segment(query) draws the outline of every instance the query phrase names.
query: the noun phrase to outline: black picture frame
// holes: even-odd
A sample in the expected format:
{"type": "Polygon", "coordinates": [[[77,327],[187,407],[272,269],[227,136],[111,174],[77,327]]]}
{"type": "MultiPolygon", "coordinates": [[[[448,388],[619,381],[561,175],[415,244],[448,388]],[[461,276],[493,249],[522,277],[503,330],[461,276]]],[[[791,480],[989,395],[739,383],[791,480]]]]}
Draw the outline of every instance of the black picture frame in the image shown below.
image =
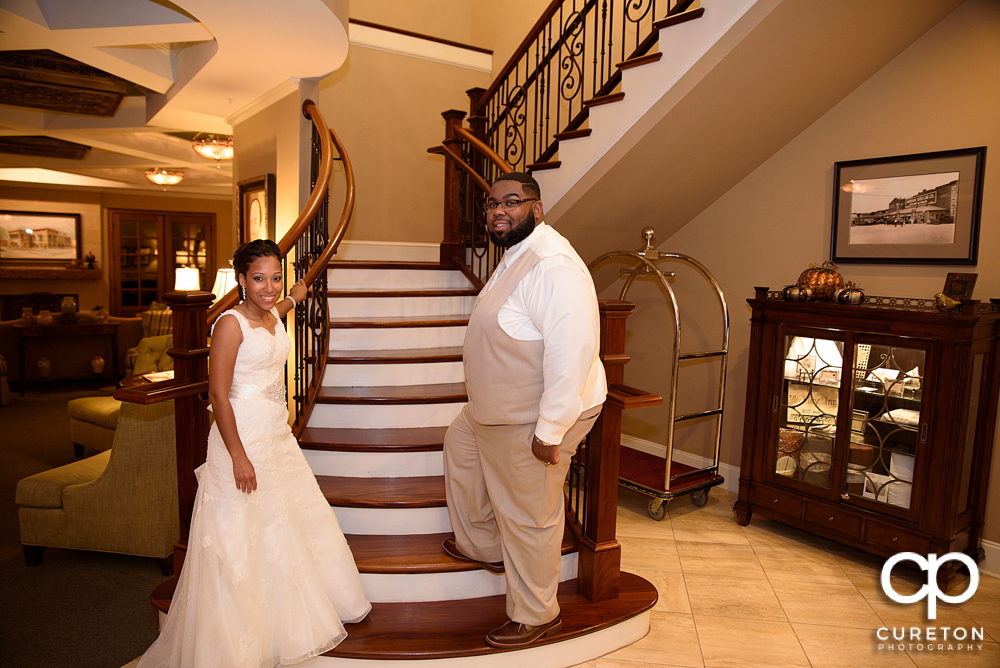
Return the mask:
{"type": "Polygon", "coordinates": [[[276,242],[275,205],[275,175],[271,173],[238,182],[238,216],[239,220],[238,233],[238,241],[240,245],[258,238],[266,238],[276,242]]]}
{"type": "Polygon", "coordinates": [[[81,214],[1,210],[0,215],[0,265],[7,266],[62,267],[73,261],[82,261],[81,224],[81,214]]]}
{"type": "Polygon", "coordinates": [[[837,263],[970,265],[977,264],[981,208],[986,152],[985,146],[964,149],[837,162],[834,167],[834,181],[831,259],[837,263]]]}

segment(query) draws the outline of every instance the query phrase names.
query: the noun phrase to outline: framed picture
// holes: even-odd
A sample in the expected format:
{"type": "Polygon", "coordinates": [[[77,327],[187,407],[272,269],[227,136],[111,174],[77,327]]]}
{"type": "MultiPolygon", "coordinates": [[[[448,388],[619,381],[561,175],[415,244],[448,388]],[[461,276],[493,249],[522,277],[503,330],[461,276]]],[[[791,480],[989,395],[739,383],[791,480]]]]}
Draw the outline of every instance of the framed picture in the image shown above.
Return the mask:
{"type": "Polygon", "coordinates": [[[49,265],[61,267],[71,260],[82,260],[81,233],[81,216],[77,214],[7,211],[0,211],[0,264],[11,265],[49,265]]]}
{"type": "Polygon", "coordinates": [[[835,163],[831,257],[836,263],[896,263],[960,265],[976,264],[986,147],[841,162],[835,163]]]}
{"type": "Polygon", "coordinates": [[[237,183],[238,189],[239,244],[258,239],[268,239],[276,241],[275,212],[275,177],[272,173],[237,183]]]}
{"type": "Polygon", "coordinates": [[[942,293],[949,297],[956,300],[967,299],[971,299],[978,276],[976,273],[948,273],[942,293]]]}

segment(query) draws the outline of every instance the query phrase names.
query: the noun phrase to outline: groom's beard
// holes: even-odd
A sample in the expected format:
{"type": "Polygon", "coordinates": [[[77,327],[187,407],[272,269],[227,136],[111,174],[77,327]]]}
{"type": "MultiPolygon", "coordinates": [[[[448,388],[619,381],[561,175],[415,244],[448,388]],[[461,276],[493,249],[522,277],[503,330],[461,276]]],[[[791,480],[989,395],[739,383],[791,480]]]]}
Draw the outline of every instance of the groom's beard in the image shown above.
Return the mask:
{"type": "Polygon", "coordinates": [[[535,227],[535,217],[532,209],[519,226],[509,228],[506,232],[499,234],[494,231],[487,224],[487,230],[490,238],[495,246],[503,248],[508,248],[519,243],[528,237],[535,227]]]}

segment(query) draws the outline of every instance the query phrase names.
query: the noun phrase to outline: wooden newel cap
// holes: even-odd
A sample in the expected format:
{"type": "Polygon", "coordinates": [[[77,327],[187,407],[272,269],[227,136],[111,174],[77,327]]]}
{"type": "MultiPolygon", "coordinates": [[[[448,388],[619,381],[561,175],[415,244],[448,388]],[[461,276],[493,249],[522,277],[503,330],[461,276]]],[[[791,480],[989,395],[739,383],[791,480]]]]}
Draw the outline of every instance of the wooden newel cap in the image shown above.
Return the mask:
{"type": "Polygon", "coordinates": [[[172,310],[207,310],[215,299],[214,293],[203,291],[175,291],[163,294],[161,297],[162,302],[170,306],[172,310]]]}
{"type": "Polygon", "coordinates": [[[466,117],[466,112],[452,109],[442,112],[442,117],[447,120],[456,119],[462,119],[466,117]]]}

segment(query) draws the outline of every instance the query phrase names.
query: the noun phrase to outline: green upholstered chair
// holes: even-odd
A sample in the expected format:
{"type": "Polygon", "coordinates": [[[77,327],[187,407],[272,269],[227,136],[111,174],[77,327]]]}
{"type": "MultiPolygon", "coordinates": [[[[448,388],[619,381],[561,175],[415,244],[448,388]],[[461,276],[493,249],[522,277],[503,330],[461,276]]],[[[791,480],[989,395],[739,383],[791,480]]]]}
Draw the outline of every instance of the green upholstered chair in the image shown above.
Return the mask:
{"type": "MultiPolygon", "coordinates": [[[[70,401],[67,408],[70,420],[70,430],[75,456],[82,457],[86,448],[102,451],[112,447],[121,406],[121,402],[110,396],[81,397],[70,401]]],[[[173,369],[173,359],[165,353],[172,345],[172,334],[143,338],[135,348],[135,375],[173,369]]]]}
{"type": "Polygon", "coordinates": [[[20,533],[26,564],[32,566],[41,564],[44,547],[110,552],[166,559],[179,536],[174,405],[170,401],[148,405],[122,403],[112,448],[97,455],[24,478],[18,482],[15,499],[19,509],[20,533]]]}

